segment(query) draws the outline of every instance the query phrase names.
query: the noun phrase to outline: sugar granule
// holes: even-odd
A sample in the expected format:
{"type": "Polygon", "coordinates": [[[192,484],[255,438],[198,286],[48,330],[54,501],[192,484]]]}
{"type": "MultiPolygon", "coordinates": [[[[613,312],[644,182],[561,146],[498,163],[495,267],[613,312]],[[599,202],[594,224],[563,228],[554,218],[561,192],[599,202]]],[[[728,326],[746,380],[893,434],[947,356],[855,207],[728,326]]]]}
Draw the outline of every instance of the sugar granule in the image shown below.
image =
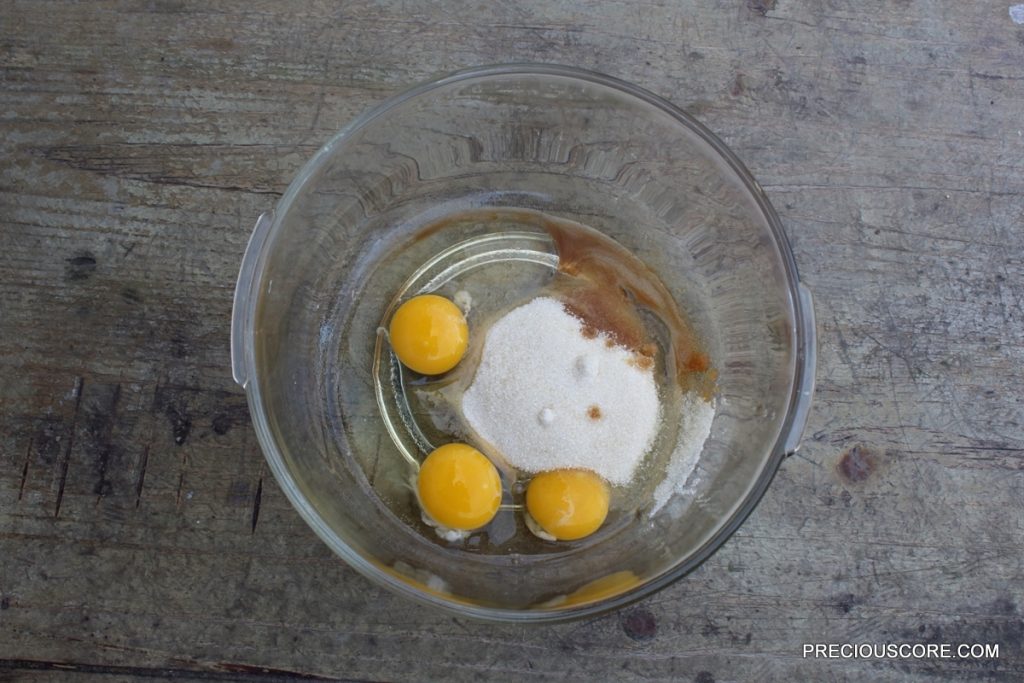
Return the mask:
{"type": "Polygon", "coordinates": [[[657,386],[651,369],[637,366],[634,353],[613,343],[603,334],[585,336],[584,322],[567,312],[561,301],[543,296],[513,310],[495,322],[487,332],[478,369],[462,400],[462,411],[470,427],[483,439],[493,445],[511,466],[531,473],[563,468],[579,468],[592,470],[613,484],[628,484],[657,434],[661,409],[657,386]]]}
{"type": "MultiPolygon", "coordinates": [[[[669,459],[665,478],[659,483],[654,493],[654,503],[649,513],[652,517],[666,506],[673,497],[678,496],[684,497],[691,493],[697,482],[696,467],[710,433],[715,414],[715,405],[702,399],[695,393],[689,393],[684,397],[677,444],[669,459]]],[[[670,505],[666,511],[673,517],[678,516],[679,510],[670,505]]]]}

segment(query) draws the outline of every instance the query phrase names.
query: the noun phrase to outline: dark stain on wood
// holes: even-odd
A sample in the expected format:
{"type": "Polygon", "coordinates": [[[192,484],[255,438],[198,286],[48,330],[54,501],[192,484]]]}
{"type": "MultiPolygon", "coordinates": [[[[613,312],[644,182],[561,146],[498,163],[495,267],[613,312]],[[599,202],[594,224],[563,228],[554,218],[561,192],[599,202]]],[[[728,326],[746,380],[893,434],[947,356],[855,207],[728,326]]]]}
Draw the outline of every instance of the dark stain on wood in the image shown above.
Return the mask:
{"type": "Polygon", "coordinates": [[[624,633],[630,638],[637,641],[644,641],[653,638],[657,633],[657,624],[656,619],[652,613],[645,609],[634,609],[622,614],[620,618],[620,625],[624,633]]]}
{"type": "Polygon", "coordinates": [[[230,506],[247,506],[251,499],[251,487],[249,483],[241,480],[235,480],[229,485],[227,496],[227,501],[230,506]]]}
{"type": "Polygon", "coordinates": [[[121,297],[126,301],[132,304],[139,304],[143,303],[143,298],[137,289],[130,287],[125,287],[120,292],[121,297]]]}
{"type": "Polygon", "coordinates": [[[117,417],[117,410],[121,395],[121,384],[116,384],[111,387],[101,387],[92,385],[100,391],[89,392],[99,395],[85,402],[83,410],[84,430],[82,446],[86,456],[92,464],[95,476],[95,483],[93,487],[93,493],[101,497],[110,494],[113,490],[113,483],[107,476],[108,468],[116,447],[111,441],[117,417]],[[109,392],[109,396],[102,395],[109,392]]]}
{"type": "Polygon", "coordinates": [[[736,97],[740,96],[744,92],[746,88],[744,80],[744,75],[741,73],[737,73],[730,91],[731,96],[736,97]]]}
{"type": "Polygon", "coordinates": [[[768,12],[775,9],[777,4],[776,0],[747,0],[747,5],[750,10],[756,12],[762,16],[766,16],[768,12]]]}
{"type": "Polygon", "coordinates": [[[179,332],[170,336],[170,351],[175,358],[182,359],[188,358],[191,352],[190,344],[186,336],[179,332]]]}
{"type": "Polygon", "coordinates": [[[716,680],[713,674],[709,671],[704,670],[697,673],[694,679],[694,683],[716,683],[716,680]]]}
{"type": "Polygon", "coordinates": [[[102,498],[103,497],[109,495],[113,492],[113,483],[105,478],[101,478],[94,484],[93,493],[102,498]]]}
{"type": "Polygon", "coordinates": [[[34,465],[41,467],[51,466],[58,461],[61,450],[61,440],[67,429],[64,421],[56,417],[46,416],[38,421],[38,425],[33,436],[31,450],[35,457],[31,459],[34,465]]]}
{"type": "Polygon", "coordinates": [[[176,445],[181,446],[185,444],[192,430],[192,417],[189,408],[189,394],[194,392],[168,385],[158,387],[155,392],[154,399],[156,409],[162,413],[170,426],[173,440],[176,445]]]}
{"type": "Polygon", "coordinates": [[[837,471],[843,480],[853,483],[859,483],[868,479],[877,467],[877,460],[874,454],[862,445],[856,445],[842,455],[837,465],[837,471]]]}
{"type": "Polygon", "coordinates": [[[845,614],[850,613],[853,608],[863,603],[863,599],[852,593],[846,593],[835,597],[834,602],[836,611],[845,614]]]}
{"type": "Polygon", "coordinates": [[[186,441],[191,431],[192,422],[190,416],[180,413],[176,408],[172,407],[165,412],[166,416],[171,425],[174,442],[181,447],[186,441]]]}
{"type": "Polygon", "coordinates": [[[92,276],[96,269],[97,262],[94,256],[89,253],[83,253],[66,259],[65,278],[68,281],[79,281],[86,280],[92,276]]]}
{"type": "Polygon", "coordinates": [[[1017,605],[1011,597],[1007,597],[1003,596],[995,600],[991,608],[991,613],[1006,616],[1016,615],[1018,611],[1017,605]]]}
{"type": "Polygon", "coordinates": [[[250,422],[248,404],[244,401],[234,400],[227,398],[217,405],[216,411],[210,421],[210,428],[215,435],[222,436],[227,435],[237,427],[248,427],[250,422]]]}
{"type": "Polygon", "coordinates": [[[828,493],[820,497],[821,503],[827,507],[832,507],[836,505],[837,501],[844,507],[849,507],[853,498],[848,490],[843,489],[838,495],[835,495],[828,493]]]}
{"type": "Polygon", "coordinates": [[[232,417],[228,414],[224,413],[220,413],[213,418],[212,423],[212,429],[216,434],[221,435],[227,434],[230,430],[234,423],[232,417]]]}

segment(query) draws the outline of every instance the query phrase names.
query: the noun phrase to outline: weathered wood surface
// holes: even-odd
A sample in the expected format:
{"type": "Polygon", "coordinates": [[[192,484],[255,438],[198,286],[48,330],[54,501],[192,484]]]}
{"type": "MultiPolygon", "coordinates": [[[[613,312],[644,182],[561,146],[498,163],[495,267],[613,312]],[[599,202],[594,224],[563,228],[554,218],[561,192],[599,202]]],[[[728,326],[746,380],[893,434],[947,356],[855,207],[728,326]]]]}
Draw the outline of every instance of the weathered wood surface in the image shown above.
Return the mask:
{"type": "Polygon", "coordinates": [[[945,0],[633,2],[427,3],[111,1],[88,3],[6,1],[0,11],[0,680],[77,680],[71,670],[121,681],[139,678],[285,680],[302,675],[355,680],[881,680],[1024,677],[1024,431],[1021,424],[1024,377],[1024,136],[1024,27],[1012,22],[1005,3],[945,0]],[[339,126],[395,90],[453,67],[517,60],[546,60],[603,70],[665,95],[701,118],[745,159],[782,214],[804,278],[816,295],[821,351],[817,403],[802,454],[786,462],[760,507],[734,538],[695,574],[631,609],[582,623],[539,628],[496,627],[440,616],[380,591],[337,561],[302,523],[265,470],[242,397],[229,378],[227,333],[234,276],[254,218],[273,203],[302,162],[339,126]],[[998,642],[996,661],[813,661],[800,658],[802,642],[998,642]]]}

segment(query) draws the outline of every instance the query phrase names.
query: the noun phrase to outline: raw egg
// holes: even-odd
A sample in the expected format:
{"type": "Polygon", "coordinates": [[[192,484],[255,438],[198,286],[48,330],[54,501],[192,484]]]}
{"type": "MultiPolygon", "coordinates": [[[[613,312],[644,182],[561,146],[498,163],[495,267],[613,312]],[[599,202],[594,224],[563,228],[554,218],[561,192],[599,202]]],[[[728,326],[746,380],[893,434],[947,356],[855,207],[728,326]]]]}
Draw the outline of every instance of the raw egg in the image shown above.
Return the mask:
{"type": "Polygon", "coordinates": [[[471,531],[486,525],[496,514],[502,498],[501,482],[496,468],[487,457],[471,446],[459,443],[452,443],[437,448],[429,454],[420,467],[416,485],[419,501],[426,515],[441,527],[459,531],[471,531]]]}
{"type": "Polygon", "coordinates": [[[467,323],[461,310],[451,301],[441,296],[428,294],[414,297],[401,305],[392,317],[389,328],[390,343],[399,360],[412,370],[427,375],[437,375],[447,372],[457,365],[466,351],[469,336],[467,323]]]}
{"type": "Polygon", "coordinates": [[[579,604],[596,601],[622,593],[634,587],[640,583],[640,578],[630,570],[624,570],[604,576],[588,583],[567,596],[565,604],[579,604]]]}
{"type": "Polygon", "coordinates": [[[563,469],[539,473],[529,483],[526,493],[526,505],[529,515],[541,531],[557,540],[576,540],[594,533],[603,523],[608,513],[610,493],[608,486],[602,478],[590,471],[577,469],[563,469]]]}

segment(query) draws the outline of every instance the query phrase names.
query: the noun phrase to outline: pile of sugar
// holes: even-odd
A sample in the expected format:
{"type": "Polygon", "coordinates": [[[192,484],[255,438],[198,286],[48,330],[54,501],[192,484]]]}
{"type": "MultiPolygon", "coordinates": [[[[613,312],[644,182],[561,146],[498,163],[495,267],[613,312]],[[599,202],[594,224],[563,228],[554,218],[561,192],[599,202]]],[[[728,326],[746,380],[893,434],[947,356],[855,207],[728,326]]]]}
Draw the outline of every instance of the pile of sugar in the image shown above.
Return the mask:
{"type": "MultiPolygon", "coordinates": [[[[704,445],[710,434],[715,412],[714,405],[691,392],[684,397],[677,444],[670,457],[665,477],[656,488],[654,495],[654,503],[648,515],[653,516],[663,508],[675,496],[680,496],[675,500],[684,501],[696,485],[698,475],[694,473],[704,445]]],[[[671,505],[665,510],[673,517],[677,517],[682,511],[679,505],[671,505]]]]}
{"type": "Polygon", "coordinates": [[[636,354],[612,343],[604,335],[585,337],[581,320],[568,313],[560,301],[542,296],[509,312],[493,324],[486,335],[481,359],[472,383],[462,397],[462,413],[474,432],[494,446],[511,466],[531,473],[563,468],[579,468],[592,470],[613,484],[628,484],[658,432],[661,407],[652,369],[638,367],[636,354]]]}

